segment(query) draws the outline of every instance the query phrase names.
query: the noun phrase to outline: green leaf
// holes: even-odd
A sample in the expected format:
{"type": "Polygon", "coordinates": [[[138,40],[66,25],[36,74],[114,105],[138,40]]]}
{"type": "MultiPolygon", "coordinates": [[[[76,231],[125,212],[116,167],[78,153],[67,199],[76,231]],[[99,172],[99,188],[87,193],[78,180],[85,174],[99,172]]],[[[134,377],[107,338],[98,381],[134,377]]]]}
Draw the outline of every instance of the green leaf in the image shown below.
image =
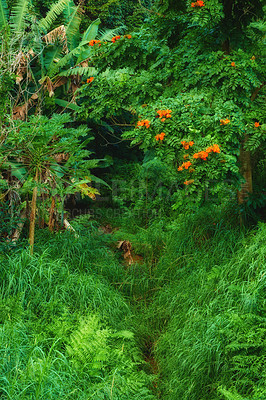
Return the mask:
{"type": "Polygon", "coordinates": [[[25,17],[28,11],[29,0],[18,0],[16,4],[13,8],[11,13],[10,24],[13,31],[17,33],[21,33],[24,30],[26,21],[25,17]]]}
{"type": "Polygon", "coordinates": [[[61,99],[55,99],[54,102],[58,105],[62,107],[71,109],[75,111],[79,111],[81,107],[80,108],[77,104],[71,103],[61,99]]]}
{"type": "Polygon", "coordinates": [[[84,33],[82,38],[81,45],[83,42],[87,42],[94,39],[96,36],[98,32],[98,28],[101,21],[98,17],[96,20],[92,22],[84,33]]]}
{"type": "Polygon", "coordinates": [[[41,19],[41,20],[39,23],[39,25],[40,29],[45,30],[47,31],[57,17],[59,15],[63,12],[71,0],[59,0],[58,2],[52,5],[50,9],[45,18],[41,19]]]}
{"type": "Polygon", "coordinates": [[[7,26],[8,14],[8,7],[6,1],[7,0],[1,0],[0,3],[0,30],[7,26]]]}

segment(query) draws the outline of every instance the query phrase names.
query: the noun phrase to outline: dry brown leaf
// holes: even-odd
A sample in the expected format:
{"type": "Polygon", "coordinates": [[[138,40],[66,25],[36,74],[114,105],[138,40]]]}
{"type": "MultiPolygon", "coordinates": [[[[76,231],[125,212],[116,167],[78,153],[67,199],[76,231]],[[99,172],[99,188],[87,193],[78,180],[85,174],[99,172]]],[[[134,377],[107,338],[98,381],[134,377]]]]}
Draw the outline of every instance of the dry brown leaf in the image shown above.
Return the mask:
{"type": "Polygon", "coordinates": [[[46,43],[47,44],[53,44],[58,40],[63,43],[63,50],[66,52],[68,52],[66,30],[64,25],[61,25],[48,33],[42,38],[46,43]]]}
{"type": "Polygon", "coordinates": [[[25,120],[25,118],[27,114],[29,102],[26,102],[26,103],[20,106],[16,106],[13,110],[13,119],[16,120],[25,120]]]}
{"type": "Polygon", "coordinates": [[[38,99],[38,94],[36,93],[34,93],[31,97],[32,100],[34,100],[38,99]]]}
{"type": "Polygon", "coordinates": [[[63,85],[67,82],[67,78],[65,77],[61,77],[57,78],[53,84],[54,89],[63,85]]]}

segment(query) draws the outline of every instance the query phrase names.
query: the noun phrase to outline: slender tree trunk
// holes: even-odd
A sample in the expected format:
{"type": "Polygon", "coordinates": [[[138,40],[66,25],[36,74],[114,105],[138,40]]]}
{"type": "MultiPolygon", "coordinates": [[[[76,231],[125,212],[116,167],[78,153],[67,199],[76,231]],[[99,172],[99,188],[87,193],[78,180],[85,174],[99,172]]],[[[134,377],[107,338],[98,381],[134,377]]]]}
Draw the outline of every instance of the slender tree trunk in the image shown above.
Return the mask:
{"type": "Polygon", "coordinates": [[[56,197],[52,196],[51,205],[49,213],[49,220],[48,227],[50,231],[53,231],[55,220],[54,216],[55,206],[55,198],[56,197]]]}
{"type": "Polygon", "coordinates": [[[244,149],[245,142],[246,142],[248,138],[245,134],[244,140],[241,146],[239,159],[240,165],[240,172],[243,177],[245,181],[242,185],[240,190],[238,192],[238,202],[239,204],[243,204],[247,199],[249,194],[252,193],[253,189],[252,184],[252,171],[251,156],[250,151],[244,149]]]}
{"type": "Polygon", "coordinates": [[[38,172],[37,170],[36,173],[36,174],[34,179],[36,183],[36,185],[33,189],[32,199],[31,206],[30,222],[29,233],[30,255],[31,254],[32,256],[33,252],[34,240],[35,228],[36,210],[37,194],[38,172]]]}
{"type": "MultiPolygon", "coordinates": [[[[245,181],[242,185],[240,190],[238,192],[238,202],[239,204],[243,204],[247,199],[249,194],[253,192],[252,181],[252,170],[251,155],[250,151],[244,149],[245,144],[248,139],[248,135],[245,135],[242,144],[241,144],[239,160],[240,164],[240,172],[243,177],[244,177],[245,181]]],[[[263,82],[259,87],[255,89],[251,96],[251,101],[255,100],[260,90],[265,86],[266,82],[263,82]]]]}

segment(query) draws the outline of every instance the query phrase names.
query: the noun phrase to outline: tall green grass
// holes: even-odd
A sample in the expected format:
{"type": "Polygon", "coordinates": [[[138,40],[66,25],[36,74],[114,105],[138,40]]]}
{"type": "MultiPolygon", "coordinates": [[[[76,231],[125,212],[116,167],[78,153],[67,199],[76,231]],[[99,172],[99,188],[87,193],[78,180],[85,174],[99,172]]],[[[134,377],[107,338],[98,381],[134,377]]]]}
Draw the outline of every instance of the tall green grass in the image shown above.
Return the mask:
{"type": "Polygon", "coordinates": [[[265,379],[265,366],[266,356],[265,281],[266,227],[263,223],[246,237],[243,232],[236,228],[230,228],[222,216],[211,211],[178,220],[172,227],[164,252],[155,270],[155,277],[161,288],[153,299],[152,307],[157,316],[155,323],[162,334],[156,346],[156,352],[160,371],[162,398],[166,400],[182,399],[187,400],[237,399],[260,400],[266,398],[265,379]]]}
{"type": "Polygon", "coordinates": [[[12,255],[1,255],[0,260],[1,279],[0,289],[0,399],[23,399],[73,399],[118,400],[139,399],[152,400],[151,379],[143,370],[143,359],[137,347],[133,331],[133,315],[125,296],[115,289],[115,283],[124,279],[125,271],[118,258],[109,245],[111,241],[108,235],[103,235],[83,217],[84,221],[73,223],[79,235],[76,239],[70,231],[53,235],[44,231],[37,234],[34,256],[30,256],[27,249],[12,255]]]}

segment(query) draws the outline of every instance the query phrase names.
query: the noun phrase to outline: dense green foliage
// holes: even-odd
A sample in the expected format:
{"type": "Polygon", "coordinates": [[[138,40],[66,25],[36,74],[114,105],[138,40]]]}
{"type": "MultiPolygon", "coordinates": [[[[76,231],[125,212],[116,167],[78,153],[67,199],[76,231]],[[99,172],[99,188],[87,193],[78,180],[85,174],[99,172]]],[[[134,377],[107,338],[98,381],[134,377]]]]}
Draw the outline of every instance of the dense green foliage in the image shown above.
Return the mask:
{"type": "Polygon", "coordinates": [[[35,257],[31,257],[25,250],[11,256],[1,257],[1,299],[0,308],[1,378],[0,394],[3,399],[53,399],[66,397],[73,393],[77,399],[91,398],[104,399],[154,399],[147,386],[149,380],[146,374],[139,369],[143,362],[136,347],[132,325],[132,314],[122,295],[116,292],[111,283],[123,279],[124,272],[115,256],[105,247],[108,240],[100,235],[97,229],[90,222],[79,226],[76,222],[75,227],[81,236],[73,241],[73,234],[67,232],[54,236],[41,234],[37,240],[35,257]],[[61,255],[57,250],[62,249],[61,255]]]}
{"type": "Polygon", "coordinates": [[[0,370],[0,398],[8,400],[88,399],[99,400],[265,400],[266,328],[265,276],[266,232],[265,220],[266,54],[266,9],[262,0],[208,0],[204,1],[146,0],[106,0],[94,1],[58,0],[54,3],[44,0],[0,0],[0,370]]]}

